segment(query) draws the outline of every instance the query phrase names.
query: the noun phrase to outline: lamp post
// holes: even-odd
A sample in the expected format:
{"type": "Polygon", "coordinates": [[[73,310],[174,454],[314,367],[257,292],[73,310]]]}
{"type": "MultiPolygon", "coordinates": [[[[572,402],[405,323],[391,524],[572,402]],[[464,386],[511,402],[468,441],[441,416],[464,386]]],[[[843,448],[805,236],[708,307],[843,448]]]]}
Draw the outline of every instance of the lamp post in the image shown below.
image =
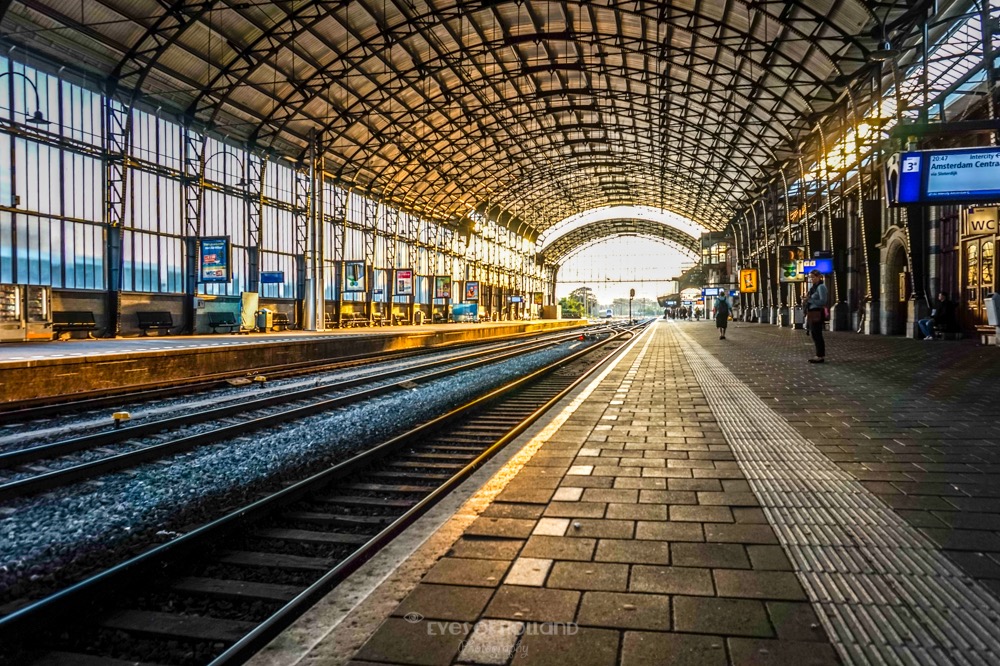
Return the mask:
{"type": "Polygon", "coordinates": [[[27,117],[26,122],[30,124],[39,125],[47,125],[51,122],[46,119],[40,108],[40,96],[36,84],[28,76],[21,72],[14,71],[0,73],[0,78],[7,76],[20,76],[30,86],[33,92],[35,101],[35,110],[32,114],[25,113],[27,117]]]}

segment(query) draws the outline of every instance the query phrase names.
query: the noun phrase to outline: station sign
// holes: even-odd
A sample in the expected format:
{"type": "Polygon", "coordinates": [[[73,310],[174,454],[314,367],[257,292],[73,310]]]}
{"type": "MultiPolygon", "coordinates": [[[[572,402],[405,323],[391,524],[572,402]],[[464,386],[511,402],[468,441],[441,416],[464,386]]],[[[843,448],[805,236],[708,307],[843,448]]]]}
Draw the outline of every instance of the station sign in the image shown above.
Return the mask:
{"type": "Polygon", "coordinates": [[[260,284],[283,284],[285,280],[283,271],[262,271],[260,274],[260,284]]]}
{"type": "Polygon", "coordinates": [[[968,237],[986,235],[996,235],[998,231],[998,207],[991,207],[989,208],[970,208],[966,213],[963,227],[963,236],[968,237]]]}
{"type": "Polygon", "coordinates": [[[230,237],[207,237],[200,239],[199,262],[199,281],[203,283],[228,283],[230,279],[230,237]]]}
{"type": "Polygon", "coordinates": [[[520,296],[510,296],[509,298],[509,302],[513,304],[522,303],[524,299],[520,296]]]}
{"type": "Polygon", "coordinates": [[[917,151],[897,154],[890,160],[886,176],[890,202],[897,205],[952,203],[968,204],[996,202],[1000,197],[1000,147],[983,147],[945,150],[917,151]]]}
{"type": "Polygon", "coordinates": [[[757,269],[740,269],[740,293],[756,293],[758,289],[758,274],[757,269]]]}
{"type": "Polygon", "coordinates": [[[724,295],[725,291],[722,289],[715,287],[702,287],[702,296],[716,296],[720,295],[720,290],[724,295]]]}
{"type": "Polygon", "coordinates": [[[817,270],[824,275],[833,273],[833,258],[817,258],[809,260],[799,261],[800,267],[799,273],[804,277],[814,270],[817,270]]]}

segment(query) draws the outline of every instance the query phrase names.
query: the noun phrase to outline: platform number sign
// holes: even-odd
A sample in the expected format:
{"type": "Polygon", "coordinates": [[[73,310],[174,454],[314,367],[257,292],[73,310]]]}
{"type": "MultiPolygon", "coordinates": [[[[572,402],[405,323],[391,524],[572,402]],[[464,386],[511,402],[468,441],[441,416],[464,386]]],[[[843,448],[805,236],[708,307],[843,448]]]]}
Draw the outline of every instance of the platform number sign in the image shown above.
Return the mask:
{"type": "Polygon", "coordinates": [[[756,269],[741,269],[740,274],[740,293],[756,293],[758,290],[758,273],[756,269]]]}

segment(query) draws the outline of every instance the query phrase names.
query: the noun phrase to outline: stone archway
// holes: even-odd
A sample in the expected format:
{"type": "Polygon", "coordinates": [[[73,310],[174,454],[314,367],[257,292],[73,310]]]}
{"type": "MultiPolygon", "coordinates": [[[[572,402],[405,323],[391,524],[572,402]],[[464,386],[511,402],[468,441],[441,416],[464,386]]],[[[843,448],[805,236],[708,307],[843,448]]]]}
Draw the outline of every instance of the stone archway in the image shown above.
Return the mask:
{"type": "Polygon", "coordinates": [[[901,229],[895,228],[887,234],[883,244],[881,278],[881,330],[884,335],[906,335],[909,324],[908,319],[909,283],[909,259],[906,251],[905,232],[901,229]]]}

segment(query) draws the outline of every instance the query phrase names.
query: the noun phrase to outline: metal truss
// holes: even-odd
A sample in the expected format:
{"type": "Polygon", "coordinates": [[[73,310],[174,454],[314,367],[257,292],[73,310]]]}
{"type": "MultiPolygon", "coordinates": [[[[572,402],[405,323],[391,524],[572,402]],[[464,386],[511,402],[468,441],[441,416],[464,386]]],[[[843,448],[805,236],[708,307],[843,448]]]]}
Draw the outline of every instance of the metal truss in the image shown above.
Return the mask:
{"type": "Polygon", "coordinates": [[[107,276],[105,313],[107,320],[104,333],[105,337],[118,337],[121,325],[121,294],[123,287],[123,273],[124,265],[123,248],[128,170],[129,141],[131,125],[131,109],[107,97],[104,104],[105,116],[105,165],[106,191],[105,208],[107,276]]]}
{"type": "MultiPolygon", "coordinates": [[[[469,209],[490,202],[499,223],[526,236],[535,236],[571,213],[609,204],[649,205],[671,209],[717,231],[740,217],[804,150],[820,153],[816,125],[841,133],[872,98],[871,89],[858,96],[842,94],[881,74],[871,55],[886,42],[911,46],[929,0],[831,0],[822,7],[811,1],[703,3],[571,0],[559,3],[534,0],[302,0],[292,3],[166,0],[146,3],[92,0],[94,21],[59,0],[14,0],[0,3],[2,39],[62,58],[69,47],[110,80],[109,94],[128,116],[136,104],[164,106],[195,126],[303,161],[315,135],[326,137],[317,148],[340,185],[358,187],[374,199],[456,229],[469,209]],[[46,41],[47,31],[57,31],[59,38],[46,41]],[[109,12],[120,19],[100,21],[109,12]]],[[[743,255],[774,245],[779,233],[790,233],[773,210],[759,221],[774,228],[744,232],[743,255]]],[[[365,234],[365,259],[373,266],[375,233],[365,234]]],[[[939,0],[944,15],[961,4],[960,0],[939,0]]],[[[1000,93],[994,93],[994,115],[1000,114],[1000,93]]],[[[112,177],[109,159],[109,188],[125,182],[112,177]]],[[[516,267],[505,266],[507,286],[516,267]]],[[[108,210],[121,204],[113,191],[108,210]]]]}

